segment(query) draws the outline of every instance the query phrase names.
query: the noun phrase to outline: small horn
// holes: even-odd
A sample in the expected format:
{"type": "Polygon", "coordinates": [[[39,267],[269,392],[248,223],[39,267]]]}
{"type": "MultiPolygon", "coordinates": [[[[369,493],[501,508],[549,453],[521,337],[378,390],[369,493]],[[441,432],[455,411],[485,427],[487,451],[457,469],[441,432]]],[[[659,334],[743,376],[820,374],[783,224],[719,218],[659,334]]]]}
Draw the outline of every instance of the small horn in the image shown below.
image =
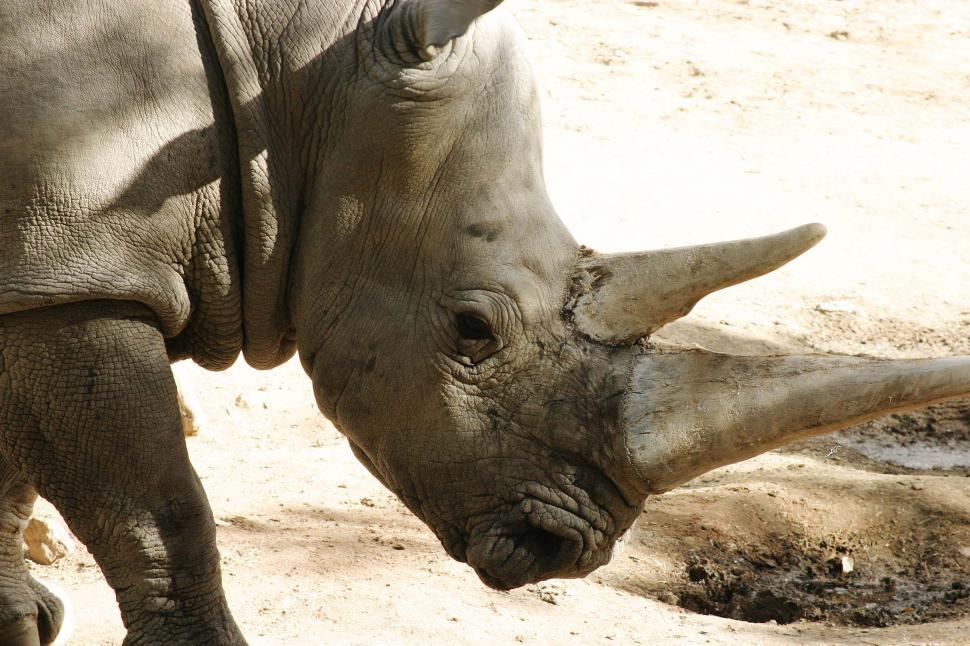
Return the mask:
{"type": "Polygon", "coordinates": [[[731,356],[693,350],[635,356],[621,415],[628,450],[635,467],[650,492],[660,493],[720,466],[737,462],[792,442],[848,427],[875,417],[970,395],[970,357],[896,361],[821,355],[766,357],[731,356]]]}
{"type": "Polygon", "coordinates": [[[574,297],[567,307],[577,328],[594,340],[611,345],[626,345],[650,334],[669,322],[686,315],[701,298],[713,292],[760,276],[776,269],[808,250],[824,237],[827,229],[816,222],[770,236],[720,243],[629,254],[595,255],[580,260],[573,289],[574,297]]]}

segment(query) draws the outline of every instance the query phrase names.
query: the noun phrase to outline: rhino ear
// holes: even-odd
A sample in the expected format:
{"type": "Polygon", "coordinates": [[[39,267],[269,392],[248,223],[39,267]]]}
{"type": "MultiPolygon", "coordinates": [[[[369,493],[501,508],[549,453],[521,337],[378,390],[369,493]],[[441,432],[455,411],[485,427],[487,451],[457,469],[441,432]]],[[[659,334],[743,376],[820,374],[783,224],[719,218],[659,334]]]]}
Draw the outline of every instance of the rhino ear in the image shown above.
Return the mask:
{"type": "Polygon", "coordinates": [[[425,60],[431,60],[437,53],[438,49],[446,45],[453,39],[465,34],[473,21],[498,6],[503,0],[400,0],[393,9],[387,27],[394,32],[396,36],[406,39],[411,46],[416,47],[418,55],[425,60]]]}

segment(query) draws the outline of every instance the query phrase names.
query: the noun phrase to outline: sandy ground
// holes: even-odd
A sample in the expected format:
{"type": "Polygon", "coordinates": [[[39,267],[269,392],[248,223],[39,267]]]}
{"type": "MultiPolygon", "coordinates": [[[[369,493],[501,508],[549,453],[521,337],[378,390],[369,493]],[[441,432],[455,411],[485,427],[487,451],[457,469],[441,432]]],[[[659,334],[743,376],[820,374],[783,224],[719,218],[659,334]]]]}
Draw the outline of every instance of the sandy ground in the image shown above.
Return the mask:
{"type": "MultiPolygon", "coordinates": [[[[771,0],[508,0],[531,40],[544,96],[549,189],[576,238],[604,252],[761,235],[815,219],[830,226],[829,239],[778,273],[708,298],[667,336],[680,341],[748,352],[806,349],[900,357],[970,353],[970,7],[966,1],[771,0]]],[[[429,532],[357,464],[340,435],[315,411],[309,386],[297,363],[266,374],[240,366],[218,375],[179,365],[204,408],[203,431],[188,443],[218,520],[227,594],[237,619],[253,644],[481,643],[956,644],[970,642],[970,479],[970,403],[919,418],[881,420],[857,431],[723,469],[649,503],[629,545],[613,563],[584,580],[555,581],[507,593],[488,591],[468,568],[449,560],[429,532]],[[755,620],[751,623],[691,612],[678,606],[755,620]]],[[[119,643],[124,633],[110,591],[86,553],[34,571],[65,588],[75,608],[74,645],[119,643]]]]}

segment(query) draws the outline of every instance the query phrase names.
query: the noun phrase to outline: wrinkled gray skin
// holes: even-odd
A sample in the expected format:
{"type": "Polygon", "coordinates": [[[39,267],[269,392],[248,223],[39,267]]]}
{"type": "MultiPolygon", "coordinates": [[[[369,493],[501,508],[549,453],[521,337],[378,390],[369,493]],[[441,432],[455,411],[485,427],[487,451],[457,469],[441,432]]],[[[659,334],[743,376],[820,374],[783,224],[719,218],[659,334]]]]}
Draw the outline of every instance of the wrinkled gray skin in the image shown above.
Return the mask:
{"type": "MultiPolygon", "coordinates": [[[[601,342],[575,328],[565,307],[579,260],[592,288],[613,276],[637,276],[636,266],[618,273],[580,249],[554,213],[543,187],[537,95],[516,29],[500,10],[467,25],[495,3],[479,0],[329,0],[220,0],[126,3],[68,0],[45,7],[29,0],[0,2],[0,555],[0,644],[51,642],[61,622],[60,604],[29,576],[21,558],[20,535],[38,491],[54,503],[97,560],[118,599],[130,643],[243,644],[223,598],[212,514],[186,453],[169,361],[188,357],[211,369],[225,368],[241,351],[256,368],[273,368],[298,350],[321,409],[349,439],[357,457],[431,527],[451,555],[470,564],[489,586],[509,588],[551,577],[582,576],[609,560],[614,542],[634,523],[645,498],[697,473],[784,442],[772,432],[746,442],[710,436],[717,424],[679,425],[670,442],[653,442],[654,423],[634,439],[648,457],[632,459],[622,420],[649,418],[653,399],[676,411],[682,395],[663,390],[683,378],[704,393],[741,370],[770,384],[805,371],[800,363],[765,369],[699,356],[660,355],[658,382],[643,345],[601,342]]],[[[816,430],[836,422],[822,405],[812,413],[816,430]]],[[[786,398],[750,398],[760,412],[786,398]]],[[[654,327],[617,333],[635,340],[654,327]]],[[[756,274],[741,268],[731,281],[756,274]]]]}

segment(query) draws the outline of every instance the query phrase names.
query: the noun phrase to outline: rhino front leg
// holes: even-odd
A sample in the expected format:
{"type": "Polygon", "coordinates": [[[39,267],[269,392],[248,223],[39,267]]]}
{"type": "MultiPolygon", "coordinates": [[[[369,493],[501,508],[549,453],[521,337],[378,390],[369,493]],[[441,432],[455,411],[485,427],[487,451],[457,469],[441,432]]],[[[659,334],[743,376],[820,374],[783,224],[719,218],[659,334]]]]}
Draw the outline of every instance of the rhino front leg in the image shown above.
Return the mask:
{"type": "Polygon", "coordinates": [[[23,532],[30,516],[37,493],[17,471],[0,459],[0,644],[8,646],[34,646],[51,643],[58,635],[63,619],[63,606],[60,601],[29,574],[23,556],[23,532]]]}
{"type": "Polygon", "coordinates": [[[200,482],[190,464],[184,441],[175,387],[162,336],[150,312],[137,304],[94,301],[0,317],[0,455],[61,512],[75,534],[92,553],[116,594],[127,631],[126,644],[245,644],[229,612],[222,589],[213,518],[200,482]]]}

